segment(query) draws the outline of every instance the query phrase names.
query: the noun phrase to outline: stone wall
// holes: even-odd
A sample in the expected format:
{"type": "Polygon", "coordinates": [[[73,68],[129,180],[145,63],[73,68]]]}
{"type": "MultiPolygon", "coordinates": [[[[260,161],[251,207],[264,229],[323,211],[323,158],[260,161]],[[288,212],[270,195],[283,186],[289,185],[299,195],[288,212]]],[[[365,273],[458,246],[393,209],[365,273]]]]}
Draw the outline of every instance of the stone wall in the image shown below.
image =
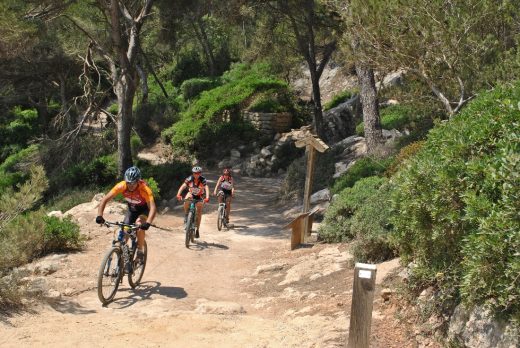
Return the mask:
{"type": "Polygon", "coordinates": [[[280,113],[267,113],[244,111],[243,114],[243,119],[252,123],[256,129],[266,134],[272,135],[272,134],[285,132],[290,130],[292,119],[292,114],[288,112],[280,113]]]}

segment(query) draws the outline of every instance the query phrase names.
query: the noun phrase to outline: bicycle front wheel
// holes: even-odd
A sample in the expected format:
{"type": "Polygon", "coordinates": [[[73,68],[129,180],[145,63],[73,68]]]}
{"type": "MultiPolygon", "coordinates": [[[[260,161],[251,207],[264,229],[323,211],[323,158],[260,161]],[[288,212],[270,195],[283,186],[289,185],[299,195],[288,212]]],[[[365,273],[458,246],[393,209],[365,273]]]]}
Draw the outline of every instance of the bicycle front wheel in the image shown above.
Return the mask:
{"type": "Polygon", "coordinates": [[[128,279],[129,285],[133,288],[135,288],[140,283],[143,276],[146,264],[147,258],[147,245],[145,240],[144,243],[144,253],[143,258],[141,263],[137,259],[137,251],[134,251],[132,259],[133,265],[133,272],[129,273],[128,275],[128,279]]]}
{"type": "Polygon", "coordinates": [[[98,274],[98,296],[103,305],[110,303],[114,298],[119,286],[123,273],[123,265],[122,252],[119,247],[112,247],[106,254],[101,264],[98,274]]]}
{"type": "Polygon", "coordinates": [[[224,215],[224,208],[223,206],[219,206],[218,210],[217,219],[217,227],[218,231],[220,231],[222,230],[224,215]]]}
{"type": "Polygon", "coordinates": [[[189,248],[190,240],[194,237],[192,236],[193,230],[192,226],[194,222],[194,218],[193,214],[195,214],[191,211],[190,211],[187,218],[187,222],[185,228],[185,244],[186,248],[189,248]]]}

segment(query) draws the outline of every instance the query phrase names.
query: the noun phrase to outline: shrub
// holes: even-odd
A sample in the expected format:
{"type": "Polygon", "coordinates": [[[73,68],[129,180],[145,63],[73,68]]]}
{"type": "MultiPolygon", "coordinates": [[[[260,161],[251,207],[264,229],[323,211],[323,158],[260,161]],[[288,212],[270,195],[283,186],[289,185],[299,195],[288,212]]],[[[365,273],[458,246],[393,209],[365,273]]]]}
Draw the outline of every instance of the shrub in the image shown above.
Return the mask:
{"type": "MultiPolygon", "coordinates": [[[[374,190],[372,195],[366,199],[364,203],[355,211],[350,224],[350,228],[355,237],[351,247],[352,252],[355,260],[359,262],[381,262],[396,256],[397,252],[395,246],[392,242],[392,234],[393,226],[391,222],[394,213],[391,208],[391,197],[392,188],[389,183],[384,182],[377,190],[374,190]]],[[[355,185],[365,184],[366,179],[363,179],[355,185]]]]}
{"type": "MultiPolygon", "coordinates": [[[[352,187],[342,190],[337,197],[326,211],[323,223],[320,227],[319,232],[319,238],[329,242],[339,242],[352,240],[356,235],[356,231],[352,229],[352,219],[357,210],[363,207],[363,205],[378,194],[380,186],[387,181],[387,179],[378,177],[371,177],[362,179],[352,187]]],[[[362,224],[358,222],[358,229],[362,224]]]]}
{"type": "Polygon", "coordinates": [[[346,188],[352,187],[357,181],[363,178],[371,176],[378,175],[384,173],[391,163],[392,159],[391,158],[385,159],[378,159],[370,157],[362,158],[355,162],[349,170],[336,179],[331,189],[331,193],[335,194],[340,192],[346,188]]]}
{"type": "Polygon", "coordinates": [[[52,252],[63,251],[80,248],[82,239],[79,230],[79,226],[68,217],[62,219],[55,217],[44,216],[43,219],[45,223],[42,253],[44,254],[52,252]]]}
{"type": "MultiPolygon", "coordinates": [[[[203,92],[200,96],[182,115],[182,119],[163,133],[163,137],[169,138],[175,148],[193,152],[199,155],[210,157],[212,152],[202,151],[208,149],[207,143],[211,135],[226,133],[230,130],[236,129],[242,132],[248,127],[245,123],[237,122],[240,118],[240,106],[246,102],[254,93],[272,89],[287,89],[287,84],[270,75],[268,67],[260,63],[251,67],[244,65],[237,65],[222,77],[223,85],[208,91],[203,92]],[[240,123],[238,127],[234,127],[233,123],[240,123]]],[[[250,140],[246,137],[244,143],[250,140]]]]}
{"type": "Polygon", "coordinates": [[[38,122],[38,112],[34,109],[26,109],[24,110],[20,107],[16,107],[0,121],[0,148],[2,149],[0,153],[0,162],[4,161],[9,156],[27,147],[29,140],[37,135],[39,131],[38,122]]]}
{"type": "Polygon", "coordinates": [[[29,177],[29,168],[39,162],[39,147],[36,145],[32,145],[11,155],[0,165],[0,190],[4,190],[8,188],[12,188],[17,185],[22,183],[29,177]]]}
{"type": "Polygon", "coordinates": [[[325,103],[324,108],[323,106],[324,111],[330,110],[331,109],[348,100],[358,92],[356,91],[352,92],[354,91],[345,90],[333,96],[333,97],[329,102],[325,103]]]}
{"type": "MultiPolygon", "coordinates": [[[[410,126],[413,120],[418,118],[416,114],[417,112],[412,106],[406,105],[393,105],[380,109],[381,127],[384,129],[390,130],[393,129],[402,130],[410,126]]],[[[364,123],[362,122],[356,126],[356,133],[359,135],[364,135],[364,123]]]]}
{"type": "Polygon", "coordinates": [[[517,81],[513,86],[497,88],[492,91],[482,93],[449,122],[440,125],[431,131],[424,145],[419,151],[395,177],[396,189],[393,196],[393,202],[399,213],[394,219],[395,229],[401,255],[404,262],[415,262],[418,276],[414,278],[414,287],[423,287],[433,284],[439,287],[454,289],[464,302],[471,304],[486,304],[492,309],[520,320],[520,289],[518,283],[520,268],[520,222],[518,218],[520,189],[520,143],[518,139],[520,132],[520,112],[517,105],[520,100],[520,85],[517,81]]]}
{"type": "Polygon", "coordinates": [[[389,166],[385,174],[390,177],[396,173],[403,165],[407,160],[411,158],[421,149],[424,144],[424,141],[417,141],[406,146],[402,148],[398,154],[393,160],[389,166]]]}
{"type": "Polygon", "coordinates": [[[219,79],[213,78],[195,78],[184,81],[180,87],[181,92],[185,100],[190,100],[200,95],[204,91],[212,89],[217,87],[221,84],[219,79]]]}
{"type": "Polygon", "coordinates": [[[143,143],[141,139],[138,135],[134,134],[135,135],[132,135],[130,140],[131,146],[131,150],[132,156],[133,158],[137,158],[138,152],[144,147],[143,143]]]}
{"type": "Polygon", "coordinates": [[[47,199],[46,206],[47,211],[60,211],[65,212],[78,205],[86,202],[90,202],[94,196],[96,194],[100,192],[100,189],[95,187],[90,188],[88,187],[81,187],[77,189],[66,189],[47,199]]]}
{"type": "Polygon", "coordinates": [[[83,162],[75,165],[67,169],[59,179],[63,186],[70,188],[81,186],[89,186],[93,185],[98,186],[103,186],[111,184],[116,180],[118,176],[116,159],[115,154],[100,157],[90,162],[83,162]]]}
{"type": "Polygon", "coordinates": [[[287,112],[291,107],[291,100],[286,91],[269,90],[264,92],[257,94],[254,98],[249,107],[249,111],[257,112],[274,113],[287,112]]]}
{"type": "MultiPolygon", "coordinates": [[[[155,194],[160,194],[165,198],[171,197],[176,191],[181,184],[182,180],[186,178],[191,172],[191,167],[190,163],[179,161],[175,161],[156,165],[152,165],[148,162],[143,160],[137,160],[136,165],[146,177],[151,178],[146,180],[151,187],[155,198],[155,194]],[[156,189],[153,188],[156,184],[156,189]]],[[[155,199],[160,199],[160,197],[155,199]]]]}

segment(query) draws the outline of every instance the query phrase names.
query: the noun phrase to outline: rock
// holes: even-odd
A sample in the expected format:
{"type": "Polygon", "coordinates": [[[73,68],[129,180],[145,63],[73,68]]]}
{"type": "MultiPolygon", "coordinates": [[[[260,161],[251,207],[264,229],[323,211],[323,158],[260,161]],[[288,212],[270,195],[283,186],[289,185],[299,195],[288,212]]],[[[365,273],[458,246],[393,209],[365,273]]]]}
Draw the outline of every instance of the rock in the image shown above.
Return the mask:
{"type": "Polygon", "coordinates": [[[323,119],[325,138],[327,142],[333,143],[352,135],[355,133],[356,121],[355,122],[356,109],[359,102],[359,98],[357,94],[355,96],[343,103],[323,113],[323,119]]]}
{"type": "Polygon", "coordinates": [[[395,129],[389,130],[383,129],[382,132],[383,137],[386,139],[396,139],[402,137],[402,133],[395,129]]]}
{"type": "Polygon", "coordinates": [[[52,289],[51,289],[46,292],[48,293],[45,293],[44,297],[49,300],[57,300],[61,298],[61,294],[59,291],[52,289]]]}
{"type": "Polygon", "coordinates": [[[97,193],[93,198],[91,202],[96,203],[100,203],[104,196],[104,193],[97,193]]]}
{"type": "Polygon", "coordinates": [[[281,133],[276,133],[274,136],[273,141],[276,142],[281,138],[281,133]]]}
{"type": "Polygon", "coordinates": [[[52,217],[63,218],[63,214],[64,215],[61,211],[52,211],[48,213],[47,212],[47,216],[52,217]]]}
{"type": "Polygon", "coordinates": [[[50,260],[44,260],[28,266],[29,270],[32,270],[33,273],[39,275],[48,275],[54,273],[60,269],[59,265],[57,262],[50,260]]]}
{"type": "Polygon", "coordinates": [[[348,170],[347,169],[349,162],[347,161],[343,161],[335,163],[335,172],[333,176],[333,178],[338,178],[344,173],[348,170]]]}
{"type": "Polygon", "coordinates": [[[262,148],[261,152],[260,152],[263,157],[268,157],[272,156],[272,152],[266,147],[263,147],[265,148],[262,148]]]}
{"type": "Polygon", "coordinates": [[[330,200],[330,190],[327,188],[319,191],[318,191],[311,195],[310,199],[310,203],[313,204],[315,204],[319,202],[328,201],[330,200]]]}
{"type": "Polygon", "coordinates": [[[230,156],[233,158],[239,158],[241,157],[241,153],[237,150],[236,149],[232,149],[230,152],[230,156]]]}
{"type": "Polygon", "coordinates": [[[360,141],[363,141],[364,139],[365,138],[357,135],[353,135],[335,143],[332,147],[334,148],[338,147],[347,148],[351,146],[360,141]]]}
{"type": "Polygon", "coordinates": [[[448,339],[452,343],[466,347],[493,348],[511,348],[520,346],[520,332],[513,324],[493,318],[492,313],[486,308],[477,306],[472,309],[470,309],[461,304],[455,308],[455,310],[450,319],[448,334],[448,339]]]}
{"type": "Polygon", "coordinates": [[[261,265],[256,268],[255,275],[261,274],[261,273],[277,271],[282,270],[286,265],[283,263],[275,263],[273,264],[265,265],[261,265]]]}
{"type": "Polygon", "coordinates": [[[197,306],[195,312],[199,313],[208,314],[219,314],[224,315],[243,314],[246,312],[241,305],[237,303],[231,302],[226,302],[222,301],[216,302],[210,301],[206,299],[198,299],[197,302],[197,306]]]}
{"type": "Polygon", "coordinates": [[[395,292],[394,290],[387,288],[386,288],[381,291],[381,297],[382,297],[384,301],[389,301],[392,296],[395,292]]]}

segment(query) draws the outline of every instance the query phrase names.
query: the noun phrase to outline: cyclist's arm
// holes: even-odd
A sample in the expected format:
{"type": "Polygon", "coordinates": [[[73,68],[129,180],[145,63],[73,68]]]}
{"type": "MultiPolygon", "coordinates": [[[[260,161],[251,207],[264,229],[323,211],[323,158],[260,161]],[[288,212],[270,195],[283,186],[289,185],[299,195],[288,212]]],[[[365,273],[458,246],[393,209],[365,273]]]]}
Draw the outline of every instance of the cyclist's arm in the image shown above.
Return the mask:
{"type": "Polygon", "coordinates": [[[206,197],[208,200],[210,196],[209,187],[206,183],[205,188],[206,197]]]}
{"type": "Polygon", "coordinates": [[[112,190],[104,196],[100,203],[98,207],[98,216],[103,216],[103,213],[107,203],[116,195],[118,194],[112,191],[114,190],[112,190]]]}
{"type": "Polygon", "coordinates": [[[214,195],[218,194],[217,193],[217,190],[219,187],[221,183],[222,179],[222,177],[219,177],[219,178],[215,187],[214,191],[214,195]]]}
{"type": "Polygon", "coordinates": [[[177,193],[177,196],[180,196],[182,192],[186,189],[187,186],[186,183],[183,183],[180,187],[177,193]]]}
{"type": "Polygon", "coordinates": [[[151,224],[153,221],[157,211],[155,202],[153,199],[148,202],[147,203],[149,210],[149,212],[148,217],[146,222],[151,224]]]}

